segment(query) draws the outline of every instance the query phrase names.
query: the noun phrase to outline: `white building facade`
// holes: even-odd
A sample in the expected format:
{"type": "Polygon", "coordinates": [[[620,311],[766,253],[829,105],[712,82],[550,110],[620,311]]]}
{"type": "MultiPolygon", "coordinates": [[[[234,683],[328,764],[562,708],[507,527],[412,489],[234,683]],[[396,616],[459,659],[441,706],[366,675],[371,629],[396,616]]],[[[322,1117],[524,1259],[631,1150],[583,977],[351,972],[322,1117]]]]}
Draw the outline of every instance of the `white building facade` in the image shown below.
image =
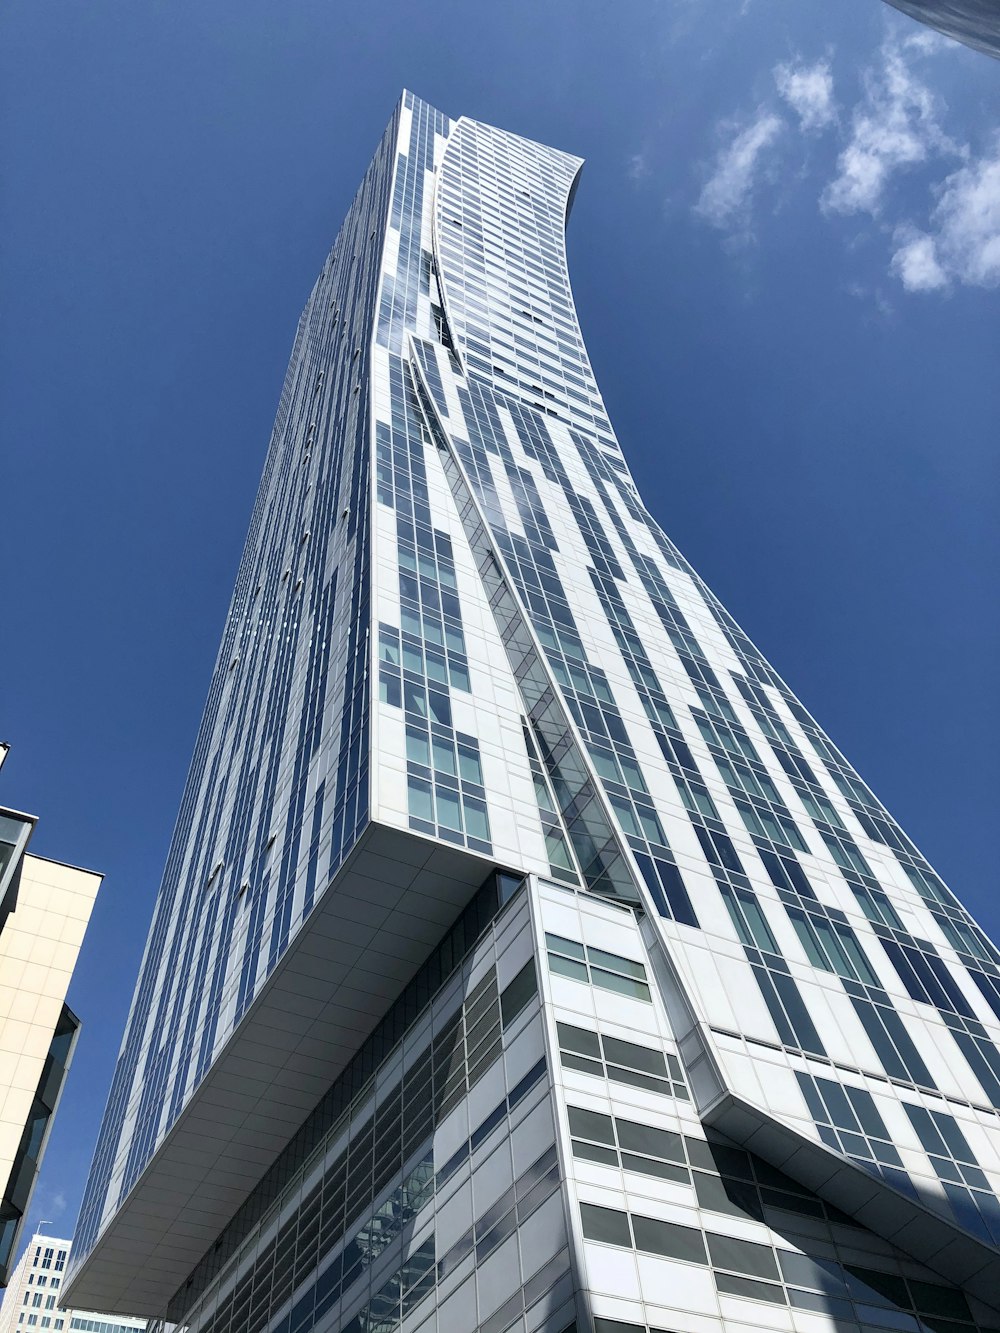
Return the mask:
{"type": "Polygon", "coordinates": [[[60,1305],[71,1241],[36,1233],[28,1243],[14,1270],[0,1306],[0,1333],[25,1333],[29,1330],[51,1330],[55,1333],[143,1333],[147,1326],[144,1320],[65,1309],[60,1305]]]}
{"type": "Polygon", "coordinates": [[[153,1315],[197,1333],[508,1333],[595,1333],[1000,1329],[1000,954],[672,544],[641,502],[600,397],[574,313],[563,236],[580,160],[468,119],[455,120],[404,94],[301,319],[265,471],[81,1215],[69,1295],[81,1305],[153,1315]]]}

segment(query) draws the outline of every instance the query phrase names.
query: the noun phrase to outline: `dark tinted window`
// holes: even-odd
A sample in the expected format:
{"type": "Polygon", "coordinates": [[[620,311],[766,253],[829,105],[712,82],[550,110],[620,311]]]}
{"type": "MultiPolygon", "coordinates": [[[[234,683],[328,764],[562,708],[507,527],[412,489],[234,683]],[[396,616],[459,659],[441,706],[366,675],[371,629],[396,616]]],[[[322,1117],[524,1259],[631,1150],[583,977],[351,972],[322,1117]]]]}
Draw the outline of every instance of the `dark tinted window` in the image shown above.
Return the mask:
{"type": "Polygon", "coordinates": [[[699,1230],[651,1218],[633,1215],[636,1249],[688,1262],[703,1264],[707,1262],[703,1235],[699,1230]]]}
{"type": "Polygon", "coordinates": [[[582,1203],[581,1208],[581,1215],[585,1239],[627,1247],[632,1245],[627,1213],[590,1204],[582,1203]]]}

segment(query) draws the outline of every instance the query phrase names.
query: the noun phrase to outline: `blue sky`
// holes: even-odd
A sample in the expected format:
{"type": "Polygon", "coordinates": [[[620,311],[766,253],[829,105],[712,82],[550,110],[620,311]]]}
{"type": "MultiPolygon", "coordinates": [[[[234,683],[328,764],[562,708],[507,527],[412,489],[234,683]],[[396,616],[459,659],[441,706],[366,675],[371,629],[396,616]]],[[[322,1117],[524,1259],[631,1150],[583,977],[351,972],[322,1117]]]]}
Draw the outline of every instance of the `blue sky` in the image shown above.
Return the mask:
{"type": "Polygon", "coordinates": [[[577,302],[596,372],[641,490],[663,525],[988,930],[1000,934],[994,848],[998,787],[997,625],[1000,216],[1000,64],[935,37],[876,0],[641,0],[335,5],[326,0],[89,0],[85,6],[10,0],[0,21],[0,112],[7,130],[0,206],[4,516],[0,527],[6,603],[0,731],[12,744],[0,800],[41,815],[34,850],[107,873],[69,997],[85,1027],[29,1219],[71,1233],[252,504],[297,317],[403,85],[450,113],[488,121],[586,157],[568,240],[577,302]]]}

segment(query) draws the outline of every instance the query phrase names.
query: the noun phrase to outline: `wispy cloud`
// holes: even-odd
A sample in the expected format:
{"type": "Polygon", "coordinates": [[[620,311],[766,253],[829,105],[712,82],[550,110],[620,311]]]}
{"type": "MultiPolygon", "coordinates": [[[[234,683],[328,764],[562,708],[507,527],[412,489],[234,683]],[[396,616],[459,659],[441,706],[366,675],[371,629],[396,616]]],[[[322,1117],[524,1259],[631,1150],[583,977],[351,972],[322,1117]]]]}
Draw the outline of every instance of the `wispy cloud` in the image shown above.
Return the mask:
{"type": "Polygon", "coordinates": [[[921,42],[889,42],[882,47],[877,65],[866,75],[864,96],[853,112],[849,138],[837,161],[837,173],[821,195],[821,205],[826,212],[845,214],[866,212],[875,217],[880,213],[891,177],[902,170],[928,161],[932,156],[960,153],[960,149],[941,127],[943,105],[916,73],[912,59],[937,48],[921,42]]]}
{"type": "Polygon", "coordinates": [[[647,153],[643,150],[632,155],[628,160],[626,167],[626,175],[634,182],[639,182],[650,174],[650,170],[647,153]]]}
{"type": "Polygon", "coordinates": [[[828,60],[821,60],[811,65],[786,63],[778,66],[773,71],[778,93],[797,115],[803,131],[810,132],[822,130],[836,121],[837,117],[832,70],[828,60]]]}
{"type": "MultiPolygon", "coordinates": [[[[812,61],[798,56],[772,67],[773,90],[749,117],[719,122],[720,150],[706,166],[694,214],[738,243],[753,239],[753,211],[762,194],[761,185],[782,174],[789,183],[811,181],[820,210],[830,219],[853,219],[845,238],[857,254],[857,240],[876,239],[884,255],[879,276],[856,274],[856,294],[879,292],[878,303],[889,301],[879,284],[889,276],[905,292],[948,294],[961,287],[1000,288],[1000,132],[986,151],[972,148],[954,128],[956,119],[934,87],[936,61],[954,56],[957,46],[927,30],[909,33],[891,31],[861,70],[859,89],[849,101],[844,96],[848,81],[834,78],[834,52],[812,61]],[[826,133],[835,155],[802,147],[826,133]]],[[[634,180],[645,174],[645,160],[641,155],[629,165],[634,180]]]]}
{"type": "Polygon", "coordinates": [[[694,209],[695,213],[717,228],[733,228],[745,225],[748,208],[758,175],[764,163],[766,151],[772,146],[784,127],[783,119],[763,107],[750,123],[738,128],[717,156],[714,169],[704,185],[694,209]]]}
{"type": "Polygon", "coordinates": [[[953,284],[991,288],[1000,286],[1000,140],[999,136],[991,152],[949,175],[942,184],[938,201],[930,217],[930,231],[921,231],[910,225],[901,226],[896,233],[897,246],[890,267],[908,291],[922,292],[947,289],[953,284]]]}
{"type": "MultiPolygon", "coordinates": [[[[789,128],[789,122],[778,110],[772,97],[772,105],[761,104],[751,119],[722,121],[719,129],[725,140],[706,179],[694,208],[695,214],[715,227],[748,238],[751,207],[756,186],[765,173],[773,174],[779,140],[789,128]]],[[[832,72],[828,60],[819,60],[812,64],[801,61],[776,66],[773,75],[778,93],[794,112],[803,131],[811,132],[822,129],[836,120],[832,72]]]]}

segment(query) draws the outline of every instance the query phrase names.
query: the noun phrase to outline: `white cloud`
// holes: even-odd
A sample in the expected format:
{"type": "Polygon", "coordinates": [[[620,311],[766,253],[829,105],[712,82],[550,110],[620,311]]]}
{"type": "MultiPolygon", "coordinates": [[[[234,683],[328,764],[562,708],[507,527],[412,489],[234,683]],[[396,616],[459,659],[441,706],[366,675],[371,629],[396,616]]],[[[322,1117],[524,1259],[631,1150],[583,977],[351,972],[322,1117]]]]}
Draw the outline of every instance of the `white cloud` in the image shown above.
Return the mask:
{"type": "Polygon", "coordinates": [[[908,291],[941,290],[952,283],[989,288],[1000,286],[1000,140],[999,136],[991,153],[963,167],[946,178],[941,187],[939,199],[932,213],[930,235],[905,226],[897,233],[898,247],[892,259],[892,269],[908,291]]]}
{"type": "Polygon", "coordinates": [[[825,128],[836,120],[836,108],[834,99],[832,70],[828,61],[819,61],[812,65],[800,64],[797,68],[790,64],[778,65],[773,72],[779,94],[798,115],[802,130],[808,132],[825,128]]]}
{"type": "Polygon", "coordinates": [[[845,214],[865,212],[878,215],[890,177],[902,169],[925,162],[933,155],[961,152],[940,126],[941,104],[918,76],[906,56],[911,52],[918,57],[926,51],[923,45],[889,43],[881,49],[879,69],[868,74],[865,97],[853,113],[849,140],[838,160],[838,173],[822,193],[821,204],[826,211],[845,214]]]}
{"type": "Polygon", "coordinates": [[[954,38],[947,37],[943,33],[927,28],[921,28],[907,34],[902,40],[901,44],[904,49],[917,51],[923,54],[949,54],[960,52],[961,48],[954,38]]]}
{"type": "MultiPolygon", "coordinates": [[[[1000,288],[1000,132],[988,149],[973,149],[952,131],[956,121],[933,84],[935,62],[961,48],[928,29],[895,33],[872,53],[853,103],[843,104],[844,81],[834,81],[832,53],[811,62],[795,56],[771,69],[776,93],[758,105],[753,117],[721,122],[722,145],[714,162],[708,164],[694,213],[727,234],[729,244],[745,242],[750,235],[752,203],[762,180],[773,179],[783,159],[796,151],[790,129],[805,140],[840,124],[835,164],[818,165],[819,151],[806,153],[799,172],[787,174],[790,181],[813,178],[819,166],[819,205],[828,218],[838,215],[856,218],[850,243],[856,254],[865,238],[876,240],[890,274],[904,292],[946,294],[960,287],[1000,288]]],[[[887,318],[893,313],[887,296],[870,275],[859,287],[887,318]]],[[[630,174],[640,177],[646,162],[640,155],[631,163],[630,174]]]]}
{"type": "Polygon", "coordinates": [[[737,132],[729,144],[720,151],[712,174],[706,182],[694,208],[695,212],[716,227],[725,228],[740,224],[744,217],[765,152],[774,142],[784,127],[784,121],[772,112],[762,109],[751,123],[737,132]]]}
{"type": "Polygon", "coordinates": [[[891,271],[899,277],[907,291],[925,291],[938,290],[948,285],[948,277],[938,260],[934,238],[913,228],[905,227],[897,230],[896,239],[899,246],[892,258],[891,271]]]}

